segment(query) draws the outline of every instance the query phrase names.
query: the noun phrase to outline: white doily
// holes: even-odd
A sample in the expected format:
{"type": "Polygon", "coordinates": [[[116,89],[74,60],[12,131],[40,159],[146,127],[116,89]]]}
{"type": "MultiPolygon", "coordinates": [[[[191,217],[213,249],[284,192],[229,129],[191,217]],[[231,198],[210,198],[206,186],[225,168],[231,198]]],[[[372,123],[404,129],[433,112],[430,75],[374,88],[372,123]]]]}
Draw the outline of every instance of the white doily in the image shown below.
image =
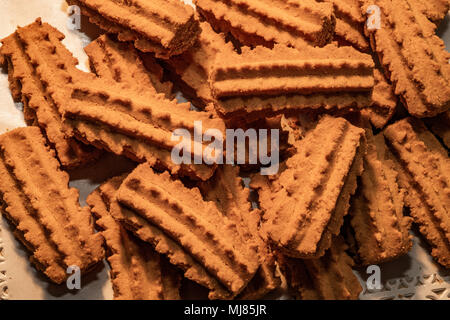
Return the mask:
{"type": "Polygon", "coordinates": [[[446,270],[438,266],[432,259],[428,253],[429,249],[418,237],[414,237],[412,250],[405,256],[400,258],[395,261],[383,264],[379,266],[381,271],[381,290],[369,290],[364,280],[368,277],[364,274],[364,270],[359,270],[357,274],[364,289],[360,296],[360,300],[450,300],[450,270],[446,270]]]}
{"type": "Polygon", "coordinates": [[[442,275],[436,274],[430,275],[420,275],[410,278],[408,277],[391,280],[386,283],[381,290],[371,290],[365,289],[363,293],[361,294],[360,299],[365,300],[450,300],[450,276],[443,277],[442,275]]]}

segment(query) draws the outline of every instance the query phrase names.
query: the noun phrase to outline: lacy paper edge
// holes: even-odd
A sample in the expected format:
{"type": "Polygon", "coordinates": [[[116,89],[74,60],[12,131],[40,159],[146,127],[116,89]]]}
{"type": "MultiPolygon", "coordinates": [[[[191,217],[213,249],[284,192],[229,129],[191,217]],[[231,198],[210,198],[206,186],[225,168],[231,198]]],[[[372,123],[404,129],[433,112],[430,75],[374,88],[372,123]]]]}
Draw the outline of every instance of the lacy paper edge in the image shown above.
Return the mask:
{"type": "MultiPolygon", "coordinates": [[[[377,290],[371,290],[367,288],[367,284],[361,276],[362,272],[357,272],[358,277],[364,290],[359,297],[360,300],[450,300],[450,270],[439,266],[429,254],[429,249],[423,241],[417,236],[415,232],[411,232],[413,236],[413,246],[405,257],[409,257],[408,261],[409,269],[396,277],[389,278],[381,282],[381,289],[377,290]]],[[[381,266],[381,268],[386,268],[386,266],[381,266]]],[[[390,268],[394,267],[391,264],[390,268]]]]}
{"type": "Polygon", "coordinates": [[[450,276],[445,276],[438,273],[430,274],[418,275],[411,277],[407,276],[403,278],[399,278],[390,280],[383,286],[381,290],[370,290],[364,285],[365,289],[360,296],[360,300],[450,300],[450,276]]]}

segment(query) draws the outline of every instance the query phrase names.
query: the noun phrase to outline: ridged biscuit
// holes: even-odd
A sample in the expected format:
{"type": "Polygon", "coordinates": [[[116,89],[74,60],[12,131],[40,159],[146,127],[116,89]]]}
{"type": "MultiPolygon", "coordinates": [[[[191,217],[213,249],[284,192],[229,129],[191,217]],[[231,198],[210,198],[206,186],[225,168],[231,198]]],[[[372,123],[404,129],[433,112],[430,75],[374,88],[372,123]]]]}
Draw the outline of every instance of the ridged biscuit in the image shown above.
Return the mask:
{"type": "Polygon", "coordinates": [[[220,30],[225,33],[230,33],[244,45],[252,46],[261,45],[272,47],[275,43],[301,48],[308,44],[315,46],[322,46],[330,42],[334,33],[335,21],[332,5],[311,0],[296,1],[266,0],[194,0],[197,10],[216,30],[220,30]]]}
{"type": "Polygon", "coordinates": [[[243,290],[259,268],[258,255],[255,247],[245,242],[242,238],[234,221],[223,216],[218,210],[214,203],[204,201],[198,189],[188,189],[179,181],[172,180],[168,173],[156,174],[148,164],[141,164],[129,175],[120,188],[117,194],[118,204],[112,208],[112,215],[125,226],[143,240],[151,243],[159,253],[166,255],[171,263],[182,269],[185,277],[198,283],[210,289],[210,298],[231,298],[237,295],[243,290]]]}
{"type": "Polygon", "coordinates": [[[421,120],[413,118],[406,118],[387,127],[383,132],[391,152],[391,157],[396,165],[399,176],[399,184],[405,191],[405,204],[410,208],[410,213],[422,234],[431,246],[431,254],[443,267],[450,268],[450,218],[449,214],[450,202],[450,162],[447,151],[424,125],[421,120]]]}
{"type": "Polygon", "coordinates": [[[285,168],[271,185],[269,189],[261,187],[260,198],[261,207],[264,211],[264,229],[274,246],[282,253],[290,257],[311,259],[321,257],[331,245],[332,237],[338,234],[343,223],[343,218],[348,213],[350,197],[356,190],[357,177],[362,173],[362,157],[365,151],[365,143],[364,130],[354,126],[344,119],[325,116],[320,121],[315,128],[307,132],[305,137],[297,143],[297,153],[286,161],[285,168]],[[323,147],[317,149],[318,144],[323,147]]]}
{"type": "Polygon", "coordinates": [[[201,155],[206,147],[207,142],[195,142],[194,137],[194,131],[195,121],[202,121],[202,134],[211,128],[224,132],[226,127],[221,119],[213,116],[212,112],[198,112],[191,110],[189,103],[179,104],[174,100],[166,99],[163,94],[159,94],[139,92],[119,84],[99,79],[95,79],[89,82],[77,83],[74,87],[70,101],[64,110],[64,122],[68,134],[76,136],[80,140],[119,155],[123,155],[140,162],[148,161],[154,166],[169,169],[172,174],[187,175],[196,179],[206,180],[211,177],[215,169],[215,165],[176,164],[171,157],[172,150],[180,141],[171,139],[174,130],[183,128],[190,132],[191,149],[190,153],[192,164],[194,155],[201,155]]]}
{"type": "Polygon", "coordinates": [[[64,46],[61,41],[65,36],[47,23],[42,23],[39,18],[33,23],[23,28],[19,28],[13,34],[2,40],[3,45],[0,49],[0,59],[6,60],[8,68],[10,87],[14,99],[23,102],[25,119],[28,125],[35,125],[41,128],[51,146],[55,149],[58,158],[64,168],[73,168],[84,164],[98,157],[99,152],[73,139],[65,136],[62,125],[61,110],[58,103],[65,104],[70,93],[70,87],[76,80],[91,79],[93,75],[82,72],[75,67],[79,63],[64,46]],[[61,101],[55,101],[57,91],[65,98],[61,101]]]}
{"type": "Polygon", "coordinates": [[[398,257],[407,253],[412,246],[411,237],[408,232],[411,224],[411,219],[403,215],[404,203],[404,191],[398,185],[398,177],[394,165],[386,154],[386,147],[383,135],[380,134],[374,137],[370,129],[366,129],[367,147],[367,152],[364,156],[364,170],[361,176],[356,194],[352,197],[349,212],[351,224],[355,236],[359,259],[362,265],[378,264],[398,257]]]}
{"type": "Polygon", "coordinates": [[[123,41],[132,41],[137,49],[143,52],[150,52],[155,53],[156,57],[167,58],[173,55],[181,54],[194,44],[200,32],[199,23],[195,17],[193,8],[177,0],[154,0],[150,1],[140,0],[127,1],[103,0],[68,0],[68,4],[80,6],[82,14],[87,16],[91,22],[96,24],[107,32],[117,34],[118,40],[123,41]]]}
{"type": "Polygon", "coordinates": [[[306,47],[301,50],[276,45],[273,49],[258,47],[252,50],[244,47],[241,55],[235,54],[219,55],[210,79],[210,83],[215,100],[215,106],[219,114],[225,118],[238,117],[247,113],[258,113],[262,115],[266,113],[308,109],[330,109],[361,108],[368,105],[374,84],[373,70],[374,64],[370,55],[364,54],[350,47],[338,47],[331,45],[321,48],[306,47]]]}
{"type": "Polygon", "coordinates": [[[68,276],[66,269],[71,266],[77,266],[83,273],[87,272],[104,258],[103,239],[101,235],[94,232],[94,225],[88,208],[80,208],[78,190],[69,187],[69,175],[60,169],[60,165],[56,158],[53,150],[48,147],[45,139],[37,127],[28,127],[13,130],[0,136],[0,169],[2,180],[0,191],[4,216],[14,224],[16,237],[31,251],[30,261],[52,281],[59,284],[65,281],[68,276]]]}
{"type": "Polygon", "coordinates": [[[282,273],[283,273],[294,295],[301,300],[357,300],[362,290],[361,284],[353,273],[352,268],[354,264],[353,260],[346,253],[347,246],[340,236],[334,239],[331,247],[322,258],[304,260],[291,258],[280,255],[278,259],[282,273]]]}
{"type": "Polygon", "coordinates": [[[395,94],[400,96],[403,103],[411,115],[421,118],[434,116],[447,111],[450,106],[450,66],[448,62],[450,55],[445,49],[444,41],[435,34],[436,26],[409,0],[377,0],[370,4],[377,5],[381,10],[381,24],[380,29],[367,30],[372,48],[379,58],[380,62],[394,87],[395,94]]]}
{"type": "Polygon", "coordinates": [[[96,220],[96,224],[100,229],[107,248],[107,258],[111,268],[110,273],[115,300],[145,300],[180,299],[181,273],[171,265],[163,261],[165,258],[156,253],[150,245],[137,238],[123,227],[111,216],[110,207],[117,191],[126,175],[122,175],[108,180],[87,197],[87,201],[96,220]]]}

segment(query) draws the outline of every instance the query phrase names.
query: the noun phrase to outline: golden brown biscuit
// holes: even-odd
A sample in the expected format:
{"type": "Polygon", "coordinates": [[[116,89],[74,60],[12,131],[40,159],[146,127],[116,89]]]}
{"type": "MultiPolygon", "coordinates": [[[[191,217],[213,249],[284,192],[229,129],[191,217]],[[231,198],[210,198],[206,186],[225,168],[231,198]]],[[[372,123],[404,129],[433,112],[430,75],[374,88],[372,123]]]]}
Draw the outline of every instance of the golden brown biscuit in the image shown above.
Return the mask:
{"type": "Polygon", "coordinates": [[[259,210],[252,210],[249,199],[250,193],[248,188],[244,188],[243,182],[239,175],[239,167],[228,165],[223,165],[217,169],[213,178],[198,185],[205,200],[215,202],[220,212],[226,217],[235,223],[240,234],[244,241],[257,248],[260,266],[256,274],[246,287],[237,297],[237,299],[253,300],[262,298],[268,293],[276,289],[280,284],[280,280],[275,273],[275,260],[269,245],[260,230],[260,222],[261,218],[259,210]]]}
{"type": "Polygon", "coordinates": [[[381,24],[379,29],[375,28],[367,31],[370,37],[372,49],[376,52],[385,71],[394,87],[395,94],[399,96],[410,114],[416,117],[431,117],[448,110],[450,106],[450,66],[448,62],[450,55],[445,49],[444,43],[436,34],[436,25],[429,21],[426,17],[416,6],[412,6],[408,0],[376,0],[369,3],[378,6],[381,10],[381,24]]]}
{"type": "Polygon", "coordinates": [[[280,264],[280,268],[285,276],[291,289],[296,297],[303,300],[357,300],[362,290],[360,283],[353,273],[352,268],[354,264],[353,260],[346,253],[347,246],[341,237],[337,237],[333,242],[331,247],[322,258],[304,260],[291,258],[280,255],[278,260],[280,264]]]}
{"type": "Polygon", "coordinates": [[[297,152],[294,156],[286,161],[285,169],[276,180],[264,187],[260,188],[259,199],[261,207],[264,211],[264,230],[277,249],[282,253],[289,256],[299,258],[317,258],[322,256],[331,245],[332,237],[338,234],[348,210],[350,197],[356,190],[356,180],[362,171],[362,158],[365,148],[364,130],[354,126],[344,119],[324,116],[314,129],[310,130],[302,140],[296,144],[297,152]]]}
{"type": "Polygon", "coordinates": [[[450,268],[450,218],[449,214],[450,202],[450,192],[449,188],[450,182],[450,162],[447,151],[424,125],[421,120],[413,118],[406,118],[387,127],[384,132],[389,147],[392,152],[391,156],[397,167],[400,185],[405,191],[405,204],[410,208],[410,213],[422,234],[432,248],[431,254],[443,267],[450,268]]]}
{"type": "Polygon", "coordinates": [[[148,164],[141,164],[127,178],[121,186],[117,194],[118,205],[112,207],[112,215],[127,228],[135,233],[139,238],[152,244],[156,251],[167,256],[170,262],[183,270],[185,277],[198,283],[210,289],[210,298],[231,298],[237,295],[243,290],[259,268],[258,255],[255,247],[246,243],[239,232],[235,222],[221,214],[213,202],[204,201],[198,189],[188,189],[179,181],[172,180],[168,173],[156,174],[148,164]]]}
{"type": "MultiPolygon", "coordinates": [[[[68,134],[76,136],[80,140],[119,155],[123,155],[140,162],[148,161],[154,166],[169,169],[172,174],[187,175],[196,179],[206,180],[211,177],[215,169],[215,165],[176,164],[171,157],[172,148],[179,144],[178,140],[172,141],[171,137],[174,130],[184,128],[191,133],[190,139],[194,145],[194,130],[195,121],[202,121],[202,134],[210,128],[225,132],[224,122],[210,112],[198,112],[191,110],[189,103],[177,104],[175,100],[168,100],[161,94],[138,92],[116,83],[111,83],[102,79],[95,79],[91,81],[75,84],[71,99],[64,110],[64,122],[68,134]]],[[[200,151],[192,145],[190,155],[202,153],[208,143],[209,142],[195,142],[199,147],[200,151]]]]}
{"type": "Polygon", "coordinates": [[[395,113],[397,109],[397,104],[398,100],[396,96],[393,91],[393,87],[378,68],[374,68],[374,78],[375,82],[372,94],[372,101],[370,105],[362,110],[362,114],[366,116],[370,121],[373,126],[380,129],[384,127],[391,120],[395,113]]]}
{"type": "Polygon", "coordinates": [[[234,51],[233,45],[230,42],[226,43],[224,35],[216,33],[206,21],[200,24],[202,31],[196,44],[186,52],[180,55],[172,57],[164,63],[171,72],[172,77],[182,92],[184,96],[192,102],[198,107],[203,108],[207,105],[213,102],[211,91],[208,81],[212,69],[214,65],[215,58],[219,52],[225,52],[231,55],[234,51]]]}
{"type": "Polygon", "coordinates": [[[29,260],[52,281],[58,284],[64,282],[68,275],[65,270],[70,266],[78,266],[83,274],[88,271],[104,258],[103,239],[100,234],[95,234],[92,219],[88,208],[81,208],[78,201],[78,191],[69,187],[69,175],[61,170],[53,150],[48,147],[38,127],[28,127],[16,129],[0,136],[0,174],[2,182],[0,186],[0,193],[3,206],[3,213],[15,227],[15,235],[27,248],[32,254],[29,260]]]}
{"type": "Polygon", "coordinates": [[[18,28],[16,32],[2,40],[3,45],[0,49],[0,57],[7,61],[11,93],[16,100],[23,102],[25,119],[28,125],[35,125],[40,127],[43,131],[50,144],[56,151],[57,156],[64,168],[73,168],[89,162],[98,157],[99,152],[92,148],[65,136],[62,126],[61,111],[56,100],[55,91],[66,98],[61,103],[66,103],[72,83],[78,79],[90,79],[94,75],[87,74],[75,68],[78,62],[61,42],[65,36],[47,23],[43,23],[38,18],[34,23],[22,28],[18,28]]]}
{"type": "Polygon", "coordinates": [[[104,238],[107,249],[108,261],[111,267],[111,278],[114,294],[114,299],[121,300],[145,300],[180,299],[181,273],[171,265],[163,262],[164,258],[154,251],[150,245],[137,238],[121,226],[110,214],[110,205],[117,191],[126,175],[111,178],[88,196],[87,201],[96,220],[97,226],[101,229],[101,233],[104,238]]]}
{"type": "Polygon", "coordinates": [[[315,46],[322,46],[330,42],[334,33],[335,21],[332,4],[320,3],[314,0],[293,1],[267,0],[232,0],[228,1],[220,0],[195,0],[194,2],[199,13],[216,29],[226,33],[230,33],[243,44],[250,46],[262,45],[271,47],[276,43],[296,47],[302,47],[307,44],[315,46]]]}
{"type": "Polygon", "coordinates": [[[216,109],[220,115],[226,118],[243,116],[247,113],[256,113],[260,114],[303,109],[342,109],[354,107],[361,108],[369,104],[371,92],[374,85],[373,70],[374,64],[370,55],[361,53],[350,47],[338,47],[331,45],[321,48],[305,47],[300,50],[277,45],[272,50],[262,47],[258,47],[252,50],[244,47],[241,55],[235,54],[219,55],[210,79],[216,109]]]}
{"type": "Polygon", "coordinates": [[[123,206],[122,207],[116,199],[111,203],[111,213],[115,219],[119,221],[125,227],[133,232],[137,237],[146,242],[153,244],[158,252],[167,256],[170,262],[174,265],[180,266],[186,278],[191,280],[201,285],[210,290],[209,298],[214,299],[232,299],[231,295],[223,285],[216,279],[209,274],[202,265],[195,260],[191,255],[184,251],[182,247],[152,224],[142,217],[123,206]]]}
{"type": "Polygon", "coordinates": [[[131,2],[126,2],[110,0],[68,0],[68,4],[80,6],[82,14],[87,16],[91,22],[96,24],[107,32],[117,34],[118,40],[123,41],[133,41],[135,47],[141,51],[154,53],[156,57],[167,58],[173,55],[180,54],[192,46],[195,42],[200,32],[199,23],[195,17],[193,8],[177,0],[154,0],[150,1],[140,0],[135,0],[131,2]]]}
{"type": "Polygon", "coordinates": [[[370,129],[366,129],[367,147],[367,152],[364,157],[364,170],[361,176],[356,193],[352,198],[349,213],[360,261],[364,265],[378,264],[388,260],[392,260],[407,253],[412,246],[411,237],[408,232],[411,224],[411,219],[403,216],[404,200],[404,191],[399,188],[394,164],[386,155],[386,147],[383,135],[380,134],[374,137],[370,129]]]}

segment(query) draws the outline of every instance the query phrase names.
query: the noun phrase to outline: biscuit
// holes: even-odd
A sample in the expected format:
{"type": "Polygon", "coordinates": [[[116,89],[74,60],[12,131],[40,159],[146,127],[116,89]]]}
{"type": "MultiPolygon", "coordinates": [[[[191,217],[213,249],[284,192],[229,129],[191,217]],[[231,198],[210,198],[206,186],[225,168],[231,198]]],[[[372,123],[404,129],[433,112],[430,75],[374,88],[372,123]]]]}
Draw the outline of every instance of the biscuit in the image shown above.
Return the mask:
{"type": "Polygon", "coordinates": [[[16,100],[23,102],[24,108],[24,116],[27,124],[39,126],[43,131],[50,144],[56,151],[57,156],[63,167],[70,169],[84,164],[93,160],[99,156],[99,152],[92,148],[65,136],[62,126],[61,111],[55,99],[55,92],[60,92],[65,98],[61,103],[66,103],[67,98],[70,87],[75,79],[91,78],[89,74],[84,73],[76,68],[78,62],[61,42],[65,36],[47,23],[43,23],[38,18],[34,23],[22,28],[18,28],[16,32],[2,40],[3,45],[0,49],[0,55],[7,61],[11,93],[16,100]]]}
{"type": "Polygon", "coordinates": [[[383,135],[380,134],[374,137],[370,129],[366,129],[367,144],[367,152],[364,156],[364,170],[361,176],[356,193],[352,198],[349,213],[358,251],[359,259],[363,265],[379,264],[388,260],[392,260],[407,253],[412,247],[411,237],[408,232],[411,224],[411,218],[403,216],[404,200],[404,191],[399,188],[397,174],[394,165],[386,155],[386,147],[383,135]]]}
{"type": "Polygon", "coordinates": [[[272,47],[276,43],[294,47],[301,48],[307,44],[315,46],[323,46],[331,41],[335,26],[335,19],[332,5],[328,3],[321,3],[314,0],[292,1],[268,0],[231,0],[227,1],[221,0],[194,0],[197,10],[215,29],[226,33],[230,33],[244,45],[251,46],[261,45],[272,47]]]}
{"type": "Polygon", "coordinates": [[[246,286],[259,268],[257,249],[245,242],[241,235],[235,222],[223,216],[213,202],[204,201],[198,189],[188,189],[179,181],[173,181],[167,172],[160,174],[155,173],[148,164],[141,164],[127,177],[117,193],[118,206],[112,208],[112,215],[127,228],[135,233],[139,238],[152,244],[156,251],[167,256],[170,262],[183,270],[185,277],[198,283],[210,289],[210,298],[231,298],[239,294],[246,286]]]}
{"type": "Polygon", "coordinates": [[[52,281],[59,284],[65,281],[68,276],[66,269],[70,266],[78,266],[83,274],[104,259],[103,240],[101,235],[95,233],[91,216],[88,208],[81,208],[78,201],[78,191],[69,187],[69,175],[61,170],[53,150],[46,145],[46,141],[37,127],[28,127],[16,129],[0,136],[0,169],[2,180],[0,187],[0,193],[3,205],[3,214],[11,221],[15,228],[14,234],[27,248],[31,253],[30,261],[52,281]]]}
{"type": "Polygon", "coordinates": [[[362,171],[362,158],[365,148],[364,130],[354,126],[344,119],[325,116],[320,121],[315,128],[306,133],[305,137],[297,145],[297,153],[286,161],[285,169],[273,183],[269,184],[269,188],[260,188],[259,197],[261,207],[264,211],[264,222],[263,227],[274,246],[283,254],[291,257],[312,259],[321,257],[331,245],[332,237],[338,234],[349,208],[350,197],[356,190],[356,180],[362,171]]]}
{"type": "Polygon", "coordinates": [[[89,20],[107,32],[116,34],[119,41],[133,41],[135,47],[143,52],[150,52],[154,53],[156,57],[165,58],[182,53],[192,46],[195,42],[200,32],[199,23],[195,17],[193,8],[177,0],[152,0],[151,2],[143,0],[135,0],[131,2],[126,2],[110,0],[68,0],[68,4],[79,6],[82,14],[87,16],[89,20]]]}
{"type": "Polygon", "coordinates": [[[207,272],[203,266],[199,263],[176,242],[166,235],[155,226],[142,217],[136,214],[127,208],[120,205],[115,198],[111,204],[111,215],[126,228],[131,231],[140,239],[146,242],[153,244],[158,252],[166,256],[171,264],[178,266],[183,271],[186,278],[193,281],[210,290],[208,298],[213,299],[231,299],[232,295],[221,283],[207,272]]]}
{"type": "Polygon", "coordinates": [[[110,213],[110,205],[117,191],[126,175],[122,175],[108,180],[87,197],[87,201],[96,220],[96,225],[101,229],[101,233],[104,238],[107,249],[107,258],[111,268],[110,274],[114,293],[114,300],[145,300],[180,299],[181,274],[172,265],[163,262],[163,258],[148,244],[137,238],[114,220],[110,213]]]}
{"type": "Polygon", "coordinates": [[[187,175],[196,179],[206,180],[211,177],[216,165],[175,164],[171,157],[172,148],[180,142],[171,140],[173,130],[183,128],[190,131],[192,144],[190,152],[193,158],[195,154],[202,155],[206,142],[194,142],[194,131],[195,121],[202,121],[202,134],[210,128],[225,132],[225,125],[221,119],[213,116],[212,112],[198,112],[191,110],[189,103],[177,104],[175,100],[168,100],[161,94],[146,93],[133,90],[116,83],[111,83],[102,79],[94,79],[93,81],[76,84],[72,93],[72,98],[64,110],[64,122],[66,126],[67,134],[76,136],[80,140],[119,155],[123,155],[140,162],[148,161],[155,166],[169,169],[172,174],[187,175]],[[194,145],[198,145],[201,151],[197,151],[194,145]]]}
{"type": "Polygon", "coordinates": [[[431,254],[443,267],[450,268],[450,219],[449,215],[450,201],[450,179],[449,175],[450,169],[450,161],[448,157],[448,152],[425,126],[421,120],[413,118],[406,118],[387,127],[383,132],[391,152],[391,157],[396,165],[399,176],[399,184],[405,191],[405,204],[410,210],[410,214],[418,226],[421,233],[431,246],[431,254]]]}
{"type": "Polygon", "coordinates": [[[380,29],[367,30],[372,48],[379,58],[380,62],[394,87],[395,94],[400,96],[401,100],[411,115],[421,118],[426,117],[432,117],[449,109],[450,105],[450,66],[448,62],[450,55],[445,49],[444,42],[435,34],[436,26],[415,6],[410,5],[409,0],[377,0],[370,4],[377,5],[381,10],[381,24],[380,29]]]}

